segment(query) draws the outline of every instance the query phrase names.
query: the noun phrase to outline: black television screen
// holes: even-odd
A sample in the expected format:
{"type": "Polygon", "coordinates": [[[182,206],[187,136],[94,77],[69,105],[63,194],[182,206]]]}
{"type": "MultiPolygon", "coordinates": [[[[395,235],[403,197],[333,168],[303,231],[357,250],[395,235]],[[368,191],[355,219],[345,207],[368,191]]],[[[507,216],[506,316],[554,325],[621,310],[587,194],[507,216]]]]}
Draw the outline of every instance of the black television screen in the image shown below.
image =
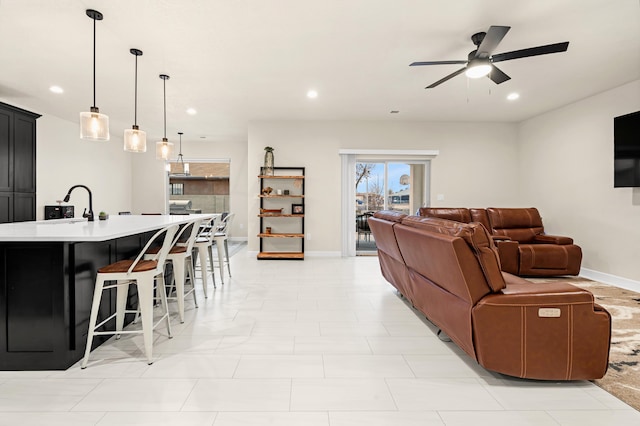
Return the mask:
{"type": "Polygon", "coordinates": [[[614,187],[640,187],[640,111],[613,118],[614,120],[614,187]]]}

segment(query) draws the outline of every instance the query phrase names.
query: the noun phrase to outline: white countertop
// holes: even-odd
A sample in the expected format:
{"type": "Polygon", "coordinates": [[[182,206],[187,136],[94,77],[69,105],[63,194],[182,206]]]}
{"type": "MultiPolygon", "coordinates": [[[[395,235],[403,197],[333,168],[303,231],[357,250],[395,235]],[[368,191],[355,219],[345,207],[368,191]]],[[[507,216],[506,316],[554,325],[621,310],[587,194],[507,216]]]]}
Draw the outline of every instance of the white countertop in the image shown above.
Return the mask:
{"type": "Polygon", "coordinates": [[[98,220],[97,215],[94,223],[82,218],[49,220],[0,224],[0,242],[67,242],[104,241],[159,229],[172,224],[182,224],[198,218],[208,219],[220,215],[212,214],[193,214],[189,215],[121,215],[111,216],[106,220],[98,220]]]}

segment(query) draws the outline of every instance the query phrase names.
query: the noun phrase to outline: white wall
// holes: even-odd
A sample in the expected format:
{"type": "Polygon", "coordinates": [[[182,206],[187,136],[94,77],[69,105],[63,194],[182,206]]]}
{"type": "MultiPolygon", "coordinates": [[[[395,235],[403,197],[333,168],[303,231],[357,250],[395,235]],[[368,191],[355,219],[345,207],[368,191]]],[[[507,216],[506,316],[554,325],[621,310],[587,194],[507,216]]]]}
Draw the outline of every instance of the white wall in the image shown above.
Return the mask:
{"type": "Polygon", "coordinates": [[[538,207],[543,217],[547,233],[553,233],[571,236],[583,250],[583,268],[634,280],[640,279],[640,188],[613,188],[613,117],[640,110],[640,81],[636,81],[531,119],[521,123],[517,132],[520,146],[520,180],[525,204],[538,207]]]}
{"type": "MultiPolygon", "coordinates": [[[[230,159],[230,210],[236,214],[231,231],[231,239],[247,239],[247,145],[245,141],[232,142],[182,141],[182,152],[186,162],[201,159],[230,159]]],[[[147,153],[135,157],[133,161],[133,213],[138,214],[145,212],[160,212],[165,213],[166,207],[166,172],[164,168],[164,162],[155,159],[155,143],[149,145],[147,153]]]]}
{"type": "MultiPolygon", "coordinates": [[[[78,184],[83,184],[90,188],[93,195],[93,209],[96,216],[101,210],[112,214],[131,209],[131,158],[132,154],[124,152],[122,139],[112,136],[109,142],[91,142],[79,140],[79,124],[67,121],[49,115],[45,115],[37,120],[36,183],[37,187],[36,206],[36,217],[39,221],[44,218],[44,205],[56,205],[56,200],[62,200],[71,186],[78,184]]],[[[75,217],[81,217],[84,208],[89,205],[87,192],[78,187],[72,194],[68,204],[75,205],[75,217]]]]}
{"type": "Polygon", "coordinates": [[[275,166],[306,167],[305,228],[308,237],[305,243],[305,251],[337,252],[341,250],[340,220],[341,216],[341,161],[338,153],[339,149],[406,149],[439,150],[440,154],[431,164],[431,205],[464,206],[477,207],[518,205],[516,124],[491,123],[452,123],[344,121],[256,121],[249,124],[248,159],[248,219],[249,250],[258,251],[259,182],[257,176],[264,157],[264,146],[274,146],[275,166]],[[446,200],[435,202],[435,194],[443,194],[446,200]]]}

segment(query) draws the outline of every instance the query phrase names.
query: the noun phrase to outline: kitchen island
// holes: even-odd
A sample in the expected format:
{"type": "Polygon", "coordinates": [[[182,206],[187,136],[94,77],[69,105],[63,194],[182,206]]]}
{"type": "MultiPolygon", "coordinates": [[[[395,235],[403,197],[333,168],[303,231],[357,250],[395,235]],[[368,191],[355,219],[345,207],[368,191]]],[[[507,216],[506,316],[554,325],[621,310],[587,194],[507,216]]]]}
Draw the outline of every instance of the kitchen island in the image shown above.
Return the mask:
{"type": "MultiPolygon", "coordinates": [[[[135,257],[155,231],[171,224],[182,224],[197,218],[212,218],[207,214],[195,215],[131,215],[113,216],[107,220],[66,219],[0,224],[0,370],[57,370],[66,369],[82,358],[86,343],[89,318],[97,269],[119,260],[135,257]]],[[[106,317],[115,311],[115,289],[112,294],[103,294],[100,317],[106,317]]],[[[135,286],[131,286],[130,303],[135,304],[135,286]]],[[[106,340],[102,335],[103,339],[94,338],[94,348],[106,340]]]]}

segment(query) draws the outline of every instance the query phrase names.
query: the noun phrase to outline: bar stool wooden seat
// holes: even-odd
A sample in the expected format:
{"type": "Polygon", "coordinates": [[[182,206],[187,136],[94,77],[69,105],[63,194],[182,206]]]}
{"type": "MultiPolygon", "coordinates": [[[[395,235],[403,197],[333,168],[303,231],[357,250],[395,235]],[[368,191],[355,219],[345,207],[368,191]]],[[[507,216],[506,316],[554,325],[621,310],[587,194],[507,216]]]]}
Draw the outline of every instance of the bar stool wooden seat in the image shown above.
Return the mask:
{"type": "MultiPolygon", "coordinates": [[[[184,307],[186,295],[192,294],[196,309],[198,307],[195,289],[195,277],[192,259],[192,252],[202,219],[195,219],[185,224],[174,239],[174,244],[167,255],[166,260],[171,262],[173,267],[173,284],[167,285],[172,291],[175,283],[175,298],[169,295],[167,299],[176,299],[178,307],[180,322],[184,324],[184,307]],[[186,281],[190,282],[189,288],[185,290],[186,281]],[[183,240],[182,237],[188,233],[188,237],[183,240]]],[[[152,258],[159,249],[156,247],[148,250],[145,254],[145,258],[152,258]]]]}
{"type": "Polygon", "coordinates": [[[94,335],[116,335],[117,339],[122,334],[143,334],[144,346],[148,364],[152,364],[152,339],[153,331],[161,322],[166,320],[167,331],[170,338],[171,332],[167,300],[163,291],[159,291],[164,314],[154,324],[153,319],[154,291],[155,285],[158,279],[161,284],[160,288],[164,288],[164,264],[169,251],[173,244],[178,225],[172,225],[155,233],[134,260],[122,260],[98,269],[90,318],[88,334],[84,357],[81,364],[81,368],[86,368],[90,354],[94,335]],[[126,310],[128,291],[131,284],[137,285],[139,309],[142,325],[142,330],[123,330],[125,314],[139,312],[135,310],[126,310]],[[103,292],[116,287],[116,312],[96,325],[103,292]],[[157,239],[164,235],[164,241],[155,256],[147,259],[143,259],[144,254],[157,239]],[[112,331],[98,331],[104,324],[116,317],[116,329],[112,331]]]}

